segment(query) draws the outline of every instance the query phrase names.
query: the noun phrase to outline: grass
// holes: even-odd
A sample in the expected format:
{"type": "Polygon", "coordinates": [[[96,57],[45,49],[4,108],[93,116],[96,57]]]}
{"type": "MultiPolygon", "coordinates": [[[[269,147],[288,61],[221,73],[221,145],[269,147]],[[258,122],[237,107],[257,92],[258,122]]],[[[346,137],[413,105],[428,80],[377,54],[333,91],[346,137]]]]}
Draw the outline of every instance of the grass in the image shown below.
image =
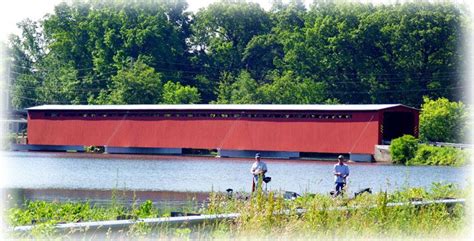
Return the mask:
{"type": "Polygon", "coordinates": [[[88,221],[111,220],[146,218],[169,215],[169,210],[160,210],[155,207],[150,199],[138,205],[135,201],[129,209],[124,205],[117,202],[112,198],[111,204],[107,206],[99,205],[91,205],[90,202],[58,202],[36,201],[26,201],[22,207],[16,207],[9,209],[7,217],[8,223],[12,226],[16,226],[48,223],[53,224],[71,222],[81,222],[88,221]]]}
{"type": "MultiPolygon", "coordinates": [[[[276,239],[326,239],[330,238],[347,239],[368,237],[372,238],[399,237],[423,238],[459,235],[463,233],[466,220],[466,209],[464,205],[448,205],[438,204],[423,206],[413,206],[387,207],[386,204],[392,202],[402,202],[414,200],[433,200],[443,198],[465,198],[469,196],[467,192],[451,184],[434,184],[429,189],[417,188],[405,188],[392,193],[363,194],[354,199],[344,198],[334,198],[321,194],[306,194],[293,201],[285,200],[281,194],[257,192],[249,199],[233,198],[221,193],[212,193],[207,203],[197,210],[193,207],[187,210],[206,214],[241,213],[240,217],[235,220],[203,223],[198,225],[166,226],[151,226],[140,222],[125,230],[111,230],[102,234],[104,239],[121,237],[181,240],[192,239],[261,239],[265,240],[276,239]],[[306,209],[305,213],[297,213],[301,209],[306,209]]],[[[19,235],[25,237],[51,237],[57,235],[52,227],[55,223],[100,220],[113,220],[122,215],[132,218],[141,218],[167,216],[169,212],[157,208],[149,201],[135,204],[128,208],[114,202],[108,207],[95,207],[87,203],[75,203],[69,202],[61,203],[38,201],[27,202],[23,207],[14,207],[7,210],[8,224],[14,226],[30,224],[35,219],[37,225],[32,232],[19,235]]],[[[60,234],[62,238],[69,237],[68,234],[60,234]]]]}

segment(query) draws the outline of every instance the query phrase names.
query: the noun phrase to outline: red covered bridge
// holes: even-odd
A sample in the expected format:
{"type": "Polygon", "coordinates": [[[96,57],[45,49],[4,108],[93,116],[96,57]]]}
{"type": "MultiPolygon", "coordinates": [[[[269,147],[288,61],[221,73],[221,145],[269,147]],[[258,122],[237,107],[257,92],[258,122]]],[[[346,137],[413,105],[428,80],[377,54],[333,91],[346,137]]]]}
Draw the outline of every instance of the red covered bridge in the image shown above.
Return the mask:
{"type": "Polygon", "coordinates": [[[392,139],[405,134],[418,135],[418,123],[419,113],[417,109],[398,104],[378,104],[374,105],[46,105],[28,108],[28,144],[39,150],[51,150],[80,149],[84,146],[104,146],[109,153],[169,153],[177,154],[188,149],[196,150],[202,149],[219,151],[222,156],[234,156],[251,155],[257,151],[264,153],[268,156],[299,157],[316,153],[339,154],[356,154],[373,155],[375,145],[387,143],[392,139]]]}

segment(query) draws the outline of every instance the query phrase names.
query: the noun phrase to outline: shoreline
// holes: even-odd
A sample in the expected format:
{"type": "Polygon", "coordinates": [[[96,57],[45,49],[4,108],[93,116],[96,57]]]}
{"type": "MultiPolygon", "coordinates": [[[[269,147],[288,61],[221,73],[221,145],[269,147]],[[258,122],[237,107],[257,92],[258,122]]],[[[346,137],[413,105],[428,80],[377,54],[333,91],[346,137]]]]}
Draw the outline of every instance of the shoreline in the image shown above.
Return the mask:
{"type": "Polygon", "coordinates": [[[109,204],[115,197],[115,201],[125,204],[130,204],[147,200],[151,200],[155,203],[182,204],[188,203],[192,201],[199,202],[205,201],[209,196],[209,192],[199,192],[191,191],[187,192],[173,191],[132,190],[114,189],[73,189],[51,188],[1,188],[0,190],[4,195],[8,200],[8,198],[18,205],[22,205],[26,200],[43,201],[56,201],[60,202],[69,201],[81,202],[90,201],[91,203],[102,204],[109,204]]]}
{"type": "MultiPolygon", "coordinates": [[[[58,157],[64,157],[64,156],[88,159],[91,158],[112,159],[118,157],[122,159],[150,160],[157,159],[186,159],[212,160],[235,161],[250,161],[255,159],[252,157],[221,157],[214,155],[185,154],[176,155],[162,154],[148,154],[144,153],[136,154],[102,153],[85,152],[45,151],[36,151],[14,150],[3,151],[3,153],[33,153],[54,155],[58,157]]],[[[315,158],[309,157],[289,158],[262,157],[262,160],[276,162],[287,162],[310,163],[333,163],[337,162],[337,158],[315,158]]],[[[363,162],[353,161],[347,158],[345,162],[358,165],[391,165],[396,166],[398,165],[391,162],[363,162]]]]}

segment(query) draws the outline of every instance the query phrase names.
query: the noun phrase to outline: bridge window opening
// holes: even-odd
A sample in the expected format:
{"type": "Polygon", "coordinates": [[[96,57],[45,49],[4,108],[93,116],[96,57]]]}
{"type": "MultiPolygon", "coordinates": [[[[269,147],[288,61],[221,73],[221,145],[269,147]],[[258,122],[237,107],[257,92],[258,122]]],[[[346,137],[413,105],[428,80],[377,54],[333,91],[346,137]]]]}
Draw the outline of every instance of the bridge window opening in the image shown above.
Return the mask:
{"type": "Polygon", "coordinates": [[[62,116],[67,117],[76,117],[91,118],[100,117],[104,118],[111,117],[148,117],[179,118],[244,118],[273,119],[277,118],[282,119],[291,119],[295,118],[300,119],[349,119],[353,116],[349,114],[329,114],[307,113],[234,113],[230,112],[210,113],[178,112],[179,113],[173,112],[154,112],[146,113],[148,112],[122,113],[113,113],[101,112],[95,113],[85,112],[67,112],[63,113],[55,112],[45,112],[43,116],[52,118],[62,116]]]}

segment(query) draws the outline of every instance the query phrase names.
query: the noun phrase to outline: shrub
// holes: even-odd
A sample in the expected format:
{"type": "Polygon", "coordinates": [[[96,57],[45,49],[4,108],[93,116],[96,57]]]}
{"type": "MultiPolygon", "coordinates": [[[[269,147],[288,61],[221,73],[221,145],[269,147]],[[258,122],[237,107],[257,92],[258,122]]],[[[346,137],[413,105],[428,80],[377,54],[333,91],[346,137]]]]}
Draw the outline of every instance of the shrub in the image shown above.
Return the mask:
{"type": "Polygon", "coordinates": [[[105,151],[105,147],[103,146],[84,146],[84,151],[90,153],[104,153],[105,151]]]}
{"type": "Polygon", "coordinates": [[[466,134],[467,130],[468,111],[465,105],[461,102],[451,102],[445,98],[440,98],[436,100],[432,100],[424,96],[424,103],[422,106],[422,110],[420,114],[420,139],[427,141],[450,142],[462,142],[466,134]]]}
{"type": "Polygon", "coordinates": [[[406,162],[407,165],[448,165],[459,166],[465,163],[468,156],[466,151],[465,151],[451,147],[442,147],[432,146],[424,144],[420,144],[414,158],[406,162]]]}
{"type": "Polygon", "coordinates": [[[403,135],[402,137],[398,138],[392,140],[390,147],[390,151],[393,162],[399,164],[404,164],[408,161],[414,158],[418,148],[418,140],[414,137],[410,135],[403,135]]]}

